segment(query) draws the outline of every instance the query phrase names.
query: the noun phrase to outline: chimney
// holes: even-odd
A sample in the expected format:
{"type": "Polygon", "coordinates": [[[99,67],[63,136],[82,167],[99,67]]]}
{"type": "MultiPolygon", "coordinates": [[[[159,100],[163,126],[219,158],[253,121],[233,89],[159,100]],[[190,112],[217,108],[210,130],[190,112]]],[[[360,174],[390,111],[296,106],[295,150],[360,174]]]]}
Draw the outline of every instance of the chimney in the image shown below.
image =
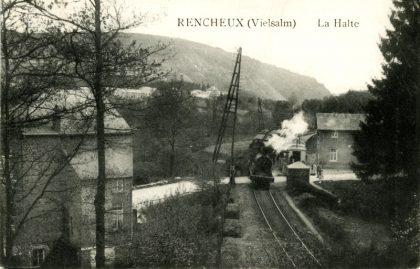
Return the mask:
{"type": "Polygon", "coordinates": [[[61,119],[59,109],[57,105],[55,105],[54,110],[54,112],[52,116],[52,129],[55,131],[60,132],[61,126],[61,119]]]}

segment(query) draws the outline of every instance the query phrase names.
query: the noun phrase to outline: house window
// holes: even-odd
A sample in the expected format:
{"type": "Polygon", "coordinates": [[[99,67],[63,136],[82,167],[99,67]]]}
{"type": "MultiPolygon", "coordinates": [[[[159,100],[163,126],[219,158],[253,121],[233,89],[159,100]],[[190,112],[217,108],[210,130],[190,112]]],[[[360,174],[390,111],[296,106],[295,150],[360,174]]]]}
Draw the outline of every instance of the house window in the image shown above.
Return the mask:
{"type": "Polygon", "coordinates": [[[45,256],[44,249],[40,248],[36,249],[33,249],[31,255],[32,253],[32,266],[41,266],[44,261],[45,256]]]}
{"type": "Polygon", "coordinates": [[[332,138],[338,138],[338,131],[334,131],[332,135],[332,138]]]}
{"type": "Polygon", "coordinates": [[[112,205],[112,209],[109,211],[110,215],[110,227],[112,231],[117,231],[122,229],[123,217],[123,208],[124,204],[122,202],[118,202],[114,203],[113,201],[112,205]]]}
{"type": "Polygon", "coordinates": [[[122,179],[116,179],[115,192],[123,192],[124,190],[124,180],[122,179]]]}
{"type": "Polygon", "coordinates": [[[121,209],[117,209],[119,210],[114,210],[111,212],[112,216],[112,229],[113,231],[117,231],[122,229],[123,219],[123,210],[121,209]]]}
{"type": "Polygon", "coordinates": [[[335,149],[331,149],[330,152],[330,162],[337,162],[338,157],[337,152],[337,150],[335,149]]]}

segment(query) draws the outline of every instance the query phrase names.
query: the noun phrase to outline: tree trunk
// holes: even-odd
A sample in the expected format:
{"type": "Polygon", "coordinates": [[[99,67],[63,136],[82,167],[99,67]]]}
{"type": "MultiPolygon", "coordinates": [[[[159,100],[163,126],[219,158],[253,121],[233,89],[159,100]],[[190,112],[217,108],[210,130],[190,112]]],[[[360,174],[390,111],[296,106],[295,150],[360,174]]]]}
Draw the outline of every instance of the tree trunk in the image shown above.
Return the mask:
{"type": "MultiPolygon", "coordinates": [[[[418,57],[417,60],[417,74],[418,72],[417,78],[416,99],[416,121],[415,123],[416,127],[415,146],[416,144],[415,159],[415,166],[416,168],[414,172],[415,173],[414,178],[414,179],[417,185],[417,193],[420,193],[420,57],[418,57]]],[[[417,210],[420,210],[420,199],[417,199],[417,210]]],[[[420,221],[417,221],[417,229],[420,230],[420,221]]],[[[417,49],[417,55],[420,55],[420,49],[418,46],[417,49]]]]}
{"type": "MultiPolygon", "coordinates": [[[[13,218],[12,220],[14,206],[13,199],[13,188],[10,170],[10,128],[9,124],[10,119],[9,110],[9,96],[10,82],[9,73],[10,65],[7,47],[7,32],[5,28],[5,19],[3,16],[3,25],[1,31],[1,39],[4,68],[2,71],[4,75],[2,83],[1,96],[1,155],[4,156],[3,162],[3,175],[5,182],[5,193],[6,199],[5,204],[5,228],[5,243],[6,241],[5,250],[5,264],[9,265],[12,256],[13,240],[13,229],[12,231],[13,218]]],[[[3,255],[3,248],[2,253],[3,255]]]]}
{"type": "MultiPolygon", "coordinates": [[[[4,226],[4,217],[5,211],[4,213],[3,202],[1,198],[0,201],[0,264],[4,264],[5,263],[4,256],[4,231],[5,233],[4,226]]],[[[3,196],[3,193],[2,194],[3,196]]]]}
{"type": "Polygon", "coordinates": [[[169,168],[171,169],[169,170],[171,178],[174,174],[175,157],[175,145],[173,144],[171,144],[170,161],[169,168]]]}
{"type": "Polygon", "coordinates": [[[101,11],[100,0],[95,0],[95,71],[94,92],[97,112],[96,116],[97,138],[98,164],[98,176],[96,184],[96,194],[94,203],[95,207],[96,221],[96,255],[95,259],[97,268],[104,268],[105,264],[105,186],[106,182],[105,165],[105,142],[104,119],[105,109],[102,81],[103,62],[102,55],[102,47],[101,16],[101,11]]]}
{"type": "MultiPolygon", "coordinates": [[[[415,165],[416,167],[415,172],[415,176],[417,179],[416,181],[418,185],[419,190],[420,192],[420,183],[419,185],[420,179],[420,56],[418,58],[417,56],[417,77],[416,98],[416,123],[415,121],[416,129],[415,143],[416,147],[415,156],[416,160],[415,165]]],[[[420,49],[418,46],[416,50],[418,56],[420,54],[420,49]]],[[[418,225],[420,226],[420,222],[418,225]]],[[[420,203],[420,198],[419,201],[420,203]]]]}
{"type": "Polygon", "coordinates": [[[98,161],[98,171],[97,186],[95,200],[96,228],[96,264],[97,268],[103,268],[105,261],[105,186],[106,182],[105,165],[105,145],[104,122],[104,105],[103,100],[99,100],[97,107],[97,115],[96,119],[97,129],[97,139],[98,161]]]}

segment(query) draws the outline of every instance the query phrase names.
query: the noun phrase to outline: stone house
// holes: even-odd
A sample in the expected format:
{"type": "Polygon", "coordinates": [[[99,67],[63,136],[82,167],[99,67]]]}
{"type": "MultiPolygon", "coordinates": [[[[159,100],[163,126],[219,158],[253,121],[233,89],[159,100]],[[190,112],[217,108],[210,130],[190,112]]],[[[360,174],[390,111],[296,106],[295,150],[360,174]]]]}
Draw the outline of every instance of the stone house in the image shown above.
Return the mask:
{"type": "MultiPolygon", "coordinates": [[[[65,114],[56,113],[58,116],[44,124],[26,128],[16,138],[13,150],[17,160],[16,177],[21,179],[17,192],[16,217],[17,225],[24,214],[28,214],[21,226],[16,238],[14,251],[20,266],[33,267],[42,265],[57,241],[64,238],[72,248],[77,250],[77,263],[88,266],[95,251],[95,221],[94,198],[96,190],[95,181],[97,177],[97,156],[95,126],[95,110],[92,102],[93,98],[89,90],[82,88],[74,90],[59,90],[49,103],[44,103],[35,110],[26,112],[35,114],[50,113],[64,108],[72,109],[73,113],[65,114]]],[[[105,116],[106,162],[106,242],[107,252],[112,258],[115,246],[129,243],[133,231],[132,194],[133,164],[132,131],[126,122],[115,109],[109,108],[105,116]]]]}
{"type": "Polygon", "coordinates": [[[365,114],[326,113],[316,113],[316,136],[311,137],[307,142],[306,146],[312,154],[310,156],[313,161],[320,164],[325,168],[330,169],[349,169],[351,161],[355,163],[356,159],[352,154],[354,141],[353,136],[356,131],[360,130],[360,122],[365,120],[365,114]]]}

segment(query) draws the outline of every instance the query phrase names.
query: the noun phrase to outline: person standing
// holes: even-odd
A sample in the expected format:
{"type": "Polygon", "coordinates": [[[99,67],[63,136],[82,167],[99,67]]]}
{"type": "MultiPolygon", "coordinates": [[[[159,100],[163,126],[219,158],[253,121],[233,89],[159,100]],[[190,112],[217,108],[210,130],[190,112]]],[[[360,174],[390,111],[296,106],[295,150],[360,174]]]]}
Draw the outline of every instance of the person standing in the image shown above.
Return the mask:
{"type": "Polygon", "coordinates": [[[317,166],[314,162],[312,165],[311,174],[312,175],[316,174],[317,176],[317,166]]]}
{"type": "Polygon", "coordinates": [[[321,165],[318,165],[317,168],[317,178],[321,179],[322,175],[322,169],[321,165]]]}

